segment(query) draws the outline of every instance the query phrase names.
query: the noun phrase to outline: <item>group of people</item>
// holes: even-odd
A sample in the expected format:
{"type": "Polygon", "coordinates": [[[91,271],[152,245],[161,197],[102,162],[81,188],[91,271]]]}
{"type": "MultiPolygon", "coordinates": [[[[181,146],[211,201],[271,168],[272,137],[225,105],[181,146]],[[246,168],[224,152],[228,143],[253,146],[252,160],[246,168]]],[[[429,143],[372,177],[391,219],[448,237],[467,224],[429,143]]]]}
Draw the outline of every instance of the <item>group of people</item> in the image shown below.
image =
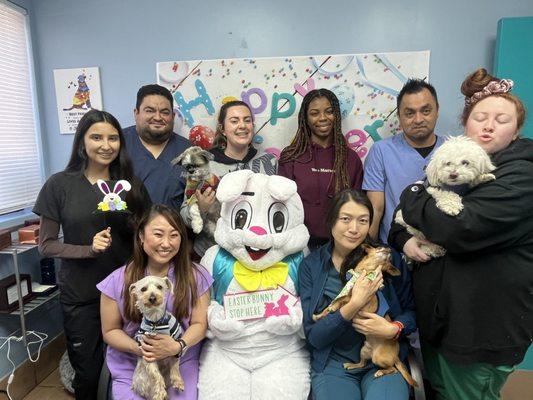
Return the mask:
{"type": "MultiPolygon", "coordinates": [[[[397,96],[397,112],[402,132],[373,144],[364,165],[342,135],[339,100],[327,89],[315,89],[305,95],[299,112],[297,133],[278,158],[253,148],[254,126],[253,113],[247,103],[235,100],[221,105],[209,169],[219,177],[242,168],[269,175],[278,174],[295,181],[303,204],[310,253],[299,266],[297,290],[302,302],[304,331],[311,358],[310,368],[312,395],[314,399],[408,399],[409,390],[400,373],[375,378],[376,365],[350,371],[343,368],[344,362],[357,363],[365,334],[399,340],[402,360],[406,356],[409,334],[419,329],[426,374],[439,399],[496,399],[508,375],[523,358],[533,337],[533,142],[518,135],[526,117],[523,102],[510,92],[512,81],[495,78],[481,68],[467,77],[460,88],[466,99],[461,119],[466,135],[479,144],[496,164],[495,179],[463,194],[464,211],[454,218],[441,212],[420,181],[424,179],[424,167],[445,138],[435,134],[439,105],[435,89],[424,80],[410,79],[397,96]],[[402,274],[397,277],[379,274],[373,282],[362,276],[356,280],[349,303],[318,322],[311,317],[325,308],[338,294],[346,282],[346,272],[363,257],[363,245],[377,246],[381,241],[396,249],[392,261],[402,274]],[[406,222],[424,233],[427,239],[448,249],[444,257],[431,259],[420,249],[421,242],[392,220],[396,209],[401,209],[406,222]],[[387,303],[390,322],[383,315],[361,312],[363,305],[379,291],[387,303]],[[413,261],[411,267],[399,253],[413,261]]],[[[50,177],[41,190],[33,211],[41,216],[40,253],[61,259],[60,298],[69,357],[76,373],[73,385],[77,399],[94,399],[104,356],[104,342],[108,344],[106,360],[113,379],[113,395],[116,400],[140,398],[130,389],[137,358],[154,361],[179,354],[186,391],[169,390],[170,398],[196,399],[200,347],[208,329],[207,316],[212,278],[196,261],[216,242],[204,231],[190,245],[186,226],[191,226],[188,205],[182,201],[185,185],[181,168],[170,162],[192,144],[173,132],[173,98],[168,90],[158,85],[145,85],[139,90],[134,111],[135,125],[123,130],[117,120],[106,111],[91,110],[81,119],[74,137],[72,153],[66,169],[50,177]],[[180,342],[162,334],[144,339],[140,345],[133,338],[141,318],[129,295],[130,284],[147,275],[167,277],[175,284],[166,308],[183,324],[185,331],[180,342]],[[111,185],[125,178],[132,186],[125,197],[128,212],[94,212],[101,197],[96,181],[103,180],[111,185]],[[57,238],[61,227],[64,240],[57,238]]],[[[199,209],[204,213],[215,203],[215,188],[196,192],[199,209]]]]}

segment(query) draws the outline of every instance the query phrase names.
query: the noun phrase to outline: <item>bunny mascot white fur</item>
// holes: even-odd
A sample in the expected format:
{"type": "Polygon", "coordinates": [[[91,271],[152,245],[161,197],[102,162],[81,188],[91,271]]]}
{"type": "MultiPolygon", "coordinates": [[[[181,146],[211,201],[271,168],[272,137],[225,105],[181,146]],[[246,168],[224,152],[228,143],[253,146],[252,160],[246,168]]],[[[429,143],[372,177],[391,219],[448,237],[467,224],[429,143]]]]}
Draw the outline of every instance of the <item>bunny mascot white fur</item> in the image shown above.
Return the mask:
{"type": "Polygon", "coordinates": [[[286,399],[305,400],[310,392],[309,357],[304,345],[302,330],[302,309],[299,301],[289,308],[288,315],[272,316],[268,318],[242,321],[226,318],[223,305],[223,294],[255,291],[280,285],[296,295],[297,270],[309,237],[307,229],[303,224],[304,216],[303,206],[294,182],[284,177],[255,174],[247,169],[226,174],[219,184],[216,195],[221,204],[221,216],[217,223],[215,234],[216,245],[208,249],[201,262],[211,273],[214,279],[211,303],[208,310],[208,336],[200,360],[199,385],[199,400],[250,399],[286,399]]]}

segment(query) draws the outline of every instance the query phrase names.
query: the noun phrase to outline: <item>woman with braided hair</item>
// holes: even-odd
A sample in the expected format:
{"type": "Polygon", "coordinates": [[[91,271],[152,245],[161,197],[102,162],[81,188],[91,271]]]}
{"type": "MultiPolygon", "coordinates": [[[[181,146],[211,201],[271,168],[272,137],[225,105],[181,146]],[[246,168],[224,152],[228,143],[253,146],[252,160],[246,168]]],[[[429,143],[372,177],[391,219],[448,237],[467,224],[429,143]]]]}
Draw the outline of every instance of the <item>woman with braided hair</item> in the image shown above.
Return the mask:
{"type": "Polygon", "coordinates": [[[298,116],[298,129],[290,145],[282,151],[279,162],[278,174],[295,181],[298,187],[298,191],[303,203],[305,215],[305,222],[311,237],[308,245],[311,250],[320,246],[328,241],[329,233],[324,223],[324,218],[331,198],[337,193],[348,188],[361,189],[363,177],[363,165],[357,154],[349,148],[341,130],[341,117],[339,101],[332,91],[325,89],[316,89],[307,93],[304,98],[298,116]]]}

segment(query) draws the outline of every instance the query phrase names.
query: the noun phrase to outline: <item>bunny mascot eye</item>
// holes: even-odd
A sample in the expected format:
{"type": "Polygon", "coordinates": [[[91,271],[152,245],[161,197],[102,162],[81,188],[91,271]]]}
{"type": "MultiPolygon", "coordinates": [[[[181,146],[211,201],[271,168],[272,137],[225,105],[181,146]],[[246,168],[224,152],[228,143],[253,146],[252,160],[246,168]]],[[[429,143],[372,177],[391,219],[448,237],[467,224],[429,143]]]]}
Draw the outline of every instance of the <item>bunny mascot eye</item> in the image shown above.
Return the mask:
{"type": "Polygon", "coordinates": [[[244,200],[235,205],[232,211],[231,221],[233,229],[244,229],[248,227],[250,222],[252,218],[252,207],[248,201],[244,200]]]}
{"type": "Polygon", "coordinates": [[[280,233],[284,231],[288,224],[289,220],[289,213],[287,207],[283,203],[277,202],[271,205],[268,212],[268,219],[270,231],[272,233],[280,233]]]}

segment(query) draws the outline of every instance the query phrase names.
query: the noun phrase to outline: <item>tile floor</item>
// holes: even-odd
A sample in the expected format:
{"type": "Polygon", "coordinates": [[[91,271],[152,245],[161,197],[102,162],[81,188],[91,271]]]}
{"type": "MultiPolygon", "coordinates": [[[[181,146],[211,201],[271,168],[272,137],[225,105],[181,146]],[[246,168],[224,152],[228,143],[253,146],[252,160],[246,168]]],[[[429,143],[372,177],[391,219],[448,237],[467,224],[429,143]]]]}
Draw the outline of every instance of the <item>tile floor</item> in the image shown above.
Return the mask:
{"type": "MultiPolygon", "coordinates": [[[[58,369],[56,369],[25,397],[23,400],[73,400],[75,397],[64,389],[59,377],[58,369]]],[[[522,400],[529,399],[530,394],[533,393],[533,376],[531,371],[516,371],[509,379],[502,392],[502,400],[522,400]]],[[[0,393],[0,400],[8,399],[6,395],[0,393]]]]}
{"type": "Polygon", "coordinates": [[[56,369],[26,396],[23,400],[70,400],[74,399],[74,396],[64,389],[64,388],[60,381],[58,369],[56,369]]]}

